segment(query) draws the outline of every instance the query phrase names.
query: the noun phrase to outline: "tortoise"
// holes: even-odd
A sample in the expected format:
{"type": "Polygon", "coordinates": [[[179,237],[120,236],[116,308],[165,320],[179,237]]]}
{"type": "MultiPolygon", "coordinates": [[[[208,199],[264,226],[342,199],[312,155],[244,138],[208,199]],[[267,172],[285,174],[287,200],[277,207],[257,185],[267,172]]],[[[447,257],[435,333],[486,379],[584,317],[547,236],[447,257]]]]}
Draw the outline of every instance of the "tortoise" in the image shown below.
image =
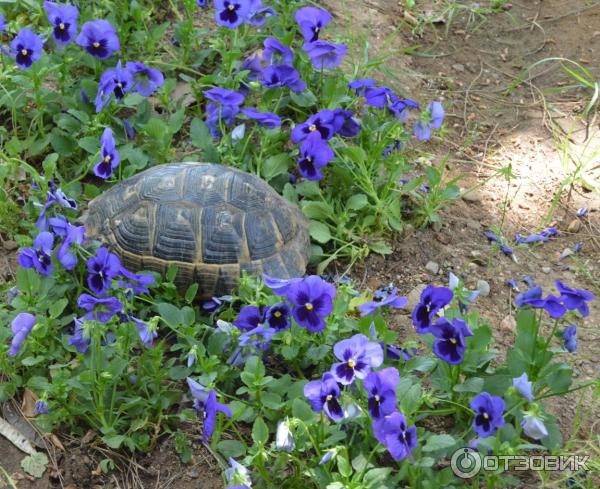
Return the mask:
{"type": "Polygon", "coordinates": [[[179,267],[174,283],[183,290],[192,283],[199,283],[198,293],[201,300],[230,293],[238,284],[242,271],[257,275],[265,273],[283,279],[299,277],[304,274],[310,253],[310,240],[307,220],[298,208],[275,192],[266,182],[257,177],[231,167],[207,163],[186,162],[157,165],[119,183],[90,202],[88,209],[82,220],[90,236],[101,241],[120,257],[126,267],[134,271],[146,270],[164,273],[170,264],[179,267]]]}

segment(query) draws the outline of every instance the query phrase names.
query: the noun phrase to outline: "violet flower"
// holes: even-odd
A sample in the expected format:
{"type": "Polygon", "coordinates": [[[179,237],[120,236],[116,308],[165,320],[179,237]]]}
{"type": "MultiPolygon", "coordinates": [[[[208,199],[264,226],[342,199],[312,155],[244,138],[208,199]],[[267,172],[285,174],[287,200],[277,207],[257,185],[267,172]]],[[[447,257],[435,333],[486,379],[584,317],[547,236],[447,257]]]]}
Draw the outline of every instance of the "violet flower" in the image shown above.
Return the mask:
{"type": "Polygon", "coordinates": [[[284,64],[291,65],[294,59],[294,55],[291,49],[287,46],[281,43],[278,39],[271,37],[264,39],[263,59],[269,64],[284,64]]]}
{"type": "Polygon", "coordinates": [[[33,268],[42,275],[49,276],[53,269],[52,260],[51,256],[54,242],[54,236],[49,232],[43,230],[35,239],[31,248],[23,248],[18,256],[18,264],[24,268],[33,268]]]}
{"type": "Polygon", "coordinates": [[[219,412],[224,414],[228,417],[232,416],[230,408],[226,405],[219,403],[217,399],[217,395],[215,390],[208,391],[205,387],[188,377],[187,382],[194,400],[194,408],[198,413],[204,416],[203,432],[202,437],[204,443],[207,443],[213,435],[214,431],[216,417],[219,412]]]}
{"type": "Polygon", "coordinates": [[[429,327],[429,332],[436,337],[432,349],[435,355],[450,365],[460,364],[464,359],[464,354],[466,350],[466,337],[474,335],[465,321],[454,317],[451,322],[444,318],[439,318],[436,322],[429,327]]]}
{"type": "Polygon", "coordinates": [[[102,60],[107,59],[120,49],[120,42],[114,27],[107,20],[92,20],[83,24],[81,31],[76,40],[77,44],[85,49],[89,54],[102,60]]]}
{"type": "Polygon", "coordinates": [[[216,10],[215,15],[215,19],[218,25],[231,29],[234,29],[243,23],[250,12],[250,0],[213,0],[214,6],[216,10]]]}
{"type": "Polygon", "coordinates": [[[303,7],[296,12],[295,19],[299,27],[306,42],[313,42],[317,41],[322,30],[325,27],[331,22],[332,18],[330,13],[323,9],[312,7],[303,7]]]}
{"type": "Polygon", "coordinates": [[[240,311],[237,317],[232,323],[241,331],[249,331],[255,328],[264,321],[264,308],[255,306],[244,306],[240,311]]]}
{"type": "Polygon", "coordinates": [[[533,391],[533,382],[529,381],[528,376],[525,371],[520,377],[513,378],[512,381],[513,387],[518,391],[521,396],[530,402],[534,400],[533,391]]]}
{"type": "Polygon", "coordinates": [[[306,52],[314,67],[319,70],[326,69],[332,69],[338,67],[341,63],[347,52],[347,46],[344,44],[339,44],[318,40],[316,41],[307,43],[303,45],[302,49],[306,52]]]}
{"type": "Polygon", "coordinates": [[[415,425],[408,427],[405,416],[401,413],[396,411],[390,415],[375,424],[379,426],[377,430],[380,440],[386,447],[394,460],[399,461],[403,460],[407,457],[412,458],[412,451],[416,448],[417,442],[417,435],[415,425]]]}
{"type": "Polygon", "coordinates": [[[132,77],[134,82],[131,90],[145,97],[149,97],[161,87],[164,85],[164,75],[158,70],[151,68],[140,62],[126,62],[126,69],[132,77]]]}
{"type": "Polygon", "coordinates": [[[350,338],[337,342],[334,346],[334,355],[342,362],[333,364],[331,368],[331,372],[336,381],[344,385],[349,385],[357,378],[364,379],[371,369],[379,367],[383,362],[384,356],[382,347],[379,343],[371,342],[364,334],[356,334],[350,338]]]}
{"type": "Polygon", "coordinates": [[[393,367],[389,367],[376,372],[370,372],[365,378],[363,382],[363,387],[367,393],[368,401],[368,410],[373,419],[379,419],[391,414],[396,410],[397,399],[396,396],[396,387],[399,381],[399,373],[397,369],[393,367]]]}
{"type": "Polygon", "coordinates": [[[324,411],[329,418],[335,421],[341,420],[344,416],[343,410],[338,400],[341,393],[340,389],[332,374],[326,371],[321,380],[308,382],[304,387],[304,394],[311,404],[313,411],[318,412],[324,411]]]}
{"type": "Polygon", "coordinates": [[[25,28],[20,30],[16,37],[12,41],[10,45],[10,54],[15,60],[17,66],[21,69],[29,69],[33,63],[40,59],[42,55],[44,42],[41,37],[36,34],[29,29],[25,28]]]}
{"type": "Polygon", "coordinates": [[[570,325],[562,332],[562,336],[564,344],[564,348],[569,352],[572,353],[576,352],[577,348],[577,325],[570,325]]]}
{"type": "Polygon", "coordinates": [[[289,329],[291,325],[291,311],[289,305],[285,302],[280,302],[269,307],[265,313],[265,323],[271,328],[279,332],[289,329]]]}
{"type": "Polygon", "coordinates": [[[559,280],[556,280],[556,286],[561,295],[560,298],[567,310],[577,310],[583,317],[587,317],[589,314],[589,309],[588,302],[595,300],[595,296],[589,291],[582,289],[575,289],[567,286],[559,280]]]}
{"type": "Polygon", "coordinates": [[[85,293],[79,296],[77,305],[88,312],[83,316],[87,320],[95,320],[103,323],[107,322],[124,309],[124,304],[114,297],[97,298],[85,293]]]}
{"type": "Polygon", "coordinates": [[[109,289],[113,278],[121,273],[121,265],[119,257],[112,253],[105,247],[101,247],[96,251],[96,255],[88,259],[87,264],[88,272],[87,283],[89,288],[97,295],[101,295],[109,289]]]}
{"type": "Polygon", "coordinates": [[[281,125],[282,121],[280,117],[273,113],[267,112],[261,112],[254,108],[243,108],[241,110],[244,115],[249,118],[257,121],[259,125],[268,129],[273,129],[281,125]]]}
{"type": "Polygon", "coordinates": [[[324,281],[319,276],[310,276],[301,280],[291,282],[285,292],[290,303],[294,306],[292,310],[292,314],[298,325],[306,329],[310,332],[319,332],[326,328],[326,324],[324,318],[332,312],[333,308],[333,300],[336,294],[336,290],[334,286],[324,281]]]}
{"type": "Polygon", "coordinates": [[[281,65],[271,65],[265,68],[261,73],[261,81],[262,85],[268,88],[287,87],[295,93],[300,93],[306,90],[306,82],[302,80],[299,73],[292,65],[283,64],[281,65]]]}
{"type": "Polygon", "coordinates": [[[16,356],[21,351],[24,342],[32,330],[37,320],[34,315],[27,313],[20,313],[11,321],[11,329],[13,336],[10,349],[8,353],[9,356],[16,356]]]}
{"type": "Polygon", "coordinates": [[[84,318],[75,318],[74,321],[75,326],[74,333],[68,341],[68,345],[73,346],[82,354],[86,353],[90,345],[91,341],[89,335],[89,330],[83,327],[84,322],[84,318]]]}
{"type": "Polygon", "coordinates": [[[100,152],[101,156],[101,160],[94,166],[94,173],[96,176],[105,180],[113,176],[113,172],[120,165],[120,154],[116,147],[116,143],[111,128],[105,128],[101,138],[101,148],[100,152]]]}
{"type": "Polygon", "coordinates": [[[417,332],[422,334],[427,333],[437,312],[450,303],[453,297],[452,291],[445,287],[435,287],[430,284],[423,291],[420,297],[420,301],[412,312],[412,320],[417,332]]]}
{"type": "Polygon", "coordinates": [[[99,113],[109,104],[113,97],[120,101],[132,88],[134,84],[134,78],[131,72],[127,69],[122,67],[120,59],[115,68],[105,70],[100,79],[95,104],[96,112],[99,113]]]}
{"type": "Polygon", "coordinates": [[[298,159],[298,170],[301,175],[308,180],[318,181],[325,177],[321,171],[335,156],[334,152],[327,143],[322,140],[319,133],[315,132],[304,139],[300,147],[300,153],[298,159]]]}
{"type": "Polygon", "coordinates": [[[304,123],[298,124],[293,128],[291,135],[291,140],[295,143],[300,143],[312,133],[318,133],[323,140],[329,140],[335,135],[335,114],[333,111],[325,109],[318,112],[307,119],[304,123]]]}
{"type": "Polygon", "coordinates": [[[79,13],[77,7],[70,5],[61,5],[47,0],[42,4],[47,15],[49,23],[53,26],[52,34],[57,43],[64,45],[69,44],[73,39],[77,33],[77,25],[79,13]]]}
{"type": "Polygon", "coordinates": [[[473,423],[473,429],[481,438],[485,438],[494,435],[498,428],[503,426],[505,422],[503,413],[505,405],[504,401],[501,397],[493,396],[486,392],[483,392],[471,400],[470,406],[475,412],[475,417],[473,423]]]}
{"type": "Polygon", "coordinates": [[[378,301],[376,300],[365,303],[358,306],[357,308],[360,312],[362,317],[373,314],[380,308],[386,306],[397,308],[401,308],[405,307],[408,303],[408,299],[405,297],[399,297],[397,294],[397,288],[394,288],[382,299],[378,301]]]}

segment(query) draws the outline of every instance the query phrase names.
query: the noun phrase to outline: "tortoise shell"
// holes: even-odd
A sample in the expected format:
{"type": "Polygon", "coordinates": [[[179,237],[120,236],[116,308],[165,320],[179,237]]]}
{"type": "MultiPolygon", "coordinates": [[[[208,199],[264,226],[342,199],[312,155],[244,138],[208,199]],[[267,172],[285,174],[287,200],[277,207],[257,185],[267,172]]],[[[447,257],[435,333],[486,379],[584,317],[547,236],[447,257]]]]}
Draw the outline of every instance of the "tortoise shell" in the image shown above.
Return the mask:
{"type": "Polygon", "coordinates": [[[155,166],[119,183],[90,202],[87,214],[83,219],[90,236],[99,239],[121,258],[125,266],[133,271],[146,270],[164,273],[170,265],[177,265],[178,271],[175,282],[181,289],[198,282],[200,298],[206,298],[226,294],[238,285],[241,273],[246,272],[258,275],[265,273],[282,279],[303,276],[310,254],[310,241],[307,220],[298,208],[280,196],[265,182],[257,177],[226,166],[203,163],[176,163],[155,166]]]}

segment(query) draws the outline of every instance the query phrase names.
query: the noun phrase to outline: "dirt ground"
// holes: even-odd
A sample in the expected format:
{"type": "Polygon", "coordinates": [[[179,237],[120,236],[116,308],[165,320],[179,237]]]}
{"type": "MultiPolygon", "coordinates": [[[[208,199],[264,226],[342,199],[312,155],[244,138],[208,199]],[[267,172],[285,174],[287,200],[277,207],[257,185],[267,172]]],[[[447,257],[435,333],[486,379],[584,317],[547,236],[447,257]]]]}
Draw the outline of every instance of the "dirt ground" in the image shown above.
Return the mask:
{"type": "MultiPolygon", "coordinates": [[[[372,55],[387,56],[380,77],[403,94],[419,100],[443,100],[447,112],[446,133],[429,147],[434,163],[445,159],[452,176],[462,176],[461,187],[477,189],[445,211],[443,225],[409,232],[395,240],[393,254],[387,257],[371,256],[351,273],[358,282],[373,288],[392,282],[413,301],[426,282],[446,283],[449,270],[464,279],[468,288],[475,289],[478,281],[486,281],[490,287],[489,296],[477,298],[476,306],[494,330],[499,349],[505,351],[514,341],[514,329],[510,322],[513,294],[505,284],[506,279],[530,275],[546,290],[553,288],[555,279],[600,293],[600,199],[578,181],[559,196],[555,194],[578,160],[586,164],[585,179],[600,183],[600,127],[597,119],[588,118],[588,128],[581,114],[592,93],[569,88],[574,84],[557,63],[543,63],[531,71],[525,82],[510,95],[503,94],[525,68],[544,58],[563,57],[579,62],[600,80],[600,3],[581,0],[525,0],[511,2],[503,12],[480,16],[460,8],[454,17],[442,16],[445,2],[419,1],[415,10],[406,14],[399,0],[327,0],[323,3],[336,15],[338,24],[351,28],[359,41],[368,39],[372,55]],[[482,232],[491,226],[501,227],[506,237],[538,231],[549,224],[560,228],[561,236],[541,246],[515,249],[516,262],[501,254],[493,254],[482,232]],[[559,260],[560,254],[578,242],[584,243],[581,253],[559,260]],[[510,163],[514,177],[508,182],[497,172],[510,163]],[[574,214],[581,206],[590,208],[588,218],[578,220],[574,214]],[[440,268],[435,276],[424,267],[434,261],[440,268]],[[432,22],[420,25],[418,21],[427,16],[432,22]],[[562,150],[568,142],[570,158],[562,150]]],[[[170,441],[128,467],[132,470],[101,478],[93,475],[104,455],[93,447],[63,440],[67,452],[54,451],[64,486],[70,489],[146,487],[150,488],[213,489],[222,486],[219,469],[210,454],[197,446],[190,465],[181,465],[170,441]]],[[[592,304],[591,315],[578,325],[579,351],[567,357],[574,367],[575,383],[600,376],[600,301],[592,304]]],[[[585,441],[600,434],[600,411],[588,395],[583,402],[592,412],[576,430],[573,425],[579,394],[551,403],[551,411],[558,416],[562,432],[572,450],[586,451],[585,441]]],[[[23,455],[0,437],[1,463],[22,489],[62,487],[57,474],[47,473],[42,481],[27,481],[19,466],[23,455]]],[[[6,244],[0,260],[2,278],[9,278],[15,255],[6,244]]],[[[396,314],[391,320],[407,337],[413,334],[408,315],[396,314]]],[[[521,487],[541,487],[534,479],[521,487]]],[[[473,1],[457,2],[464,7],[473,6],[473,1]]]]}

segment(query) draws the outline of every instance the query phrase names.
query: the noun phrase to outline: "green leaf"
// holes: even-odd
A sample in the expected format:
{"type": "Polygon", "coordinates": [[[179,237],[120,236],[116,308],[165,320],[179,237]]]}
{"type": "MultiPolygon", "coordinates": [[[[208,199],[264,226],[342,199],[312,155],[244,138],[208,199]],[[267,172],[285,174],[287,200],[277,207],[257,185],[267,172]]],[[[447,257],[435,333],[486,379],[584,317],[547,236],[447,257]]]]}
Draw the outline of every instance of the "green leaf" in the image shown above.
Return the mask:
{"type": "Polygon", "coordinates": [[[191,141],[193,145],[201,149],[203,149],[212,144],[212,139],[209,130],[204,121],[197,118],[194,118],[191,123],[190,130],[191,141]]]}
{"type": "Polygon", "coordinates": [[[292,403],[292,415],[297,418],[305,422],[310,422],[315,420],[315,414],[308,403],[300,398],[296,398],[292,403]]]}
{"type": "Polygon", "coordinates": [[[383,255],[387,255],[392,253],[392,249],[387,243],[383,241],[378,241],[380,242],[371,243],[369,244],[369,248],[374,252],[383,255]]]}
{"type": "Polygon", "coordinates": [[[484,383],[484,379],[478,377],[468,378],[464,383],[455,385],[453,389],[456,392],[472,392],[477,393],[481,392],[484,383]]]}
{"type": "Polygon", "coordinates": [[[58,318],[62,312],[63,312],[69,301],[65,298],[63,298],[51,304],[48,310],[50,317],[54,319],[58,318]]]}
{"type": "Polygon", "coordinates": [[[197,283],[192,283],[187,289],[185,295],[185,301],[191,304],[195,297],[196,297],[199,286],[199,284],[197,283]]]}
{"type": "Polygon", "coordinates": [[[436,435],[432,435],[427,441],[423,449],[424,452],[431,452],[448,449],[456,444],[456,440],[451,436],[447,434],[438,434],[436,435]]]}
{"type": "Polygon", "coordinates": [[[359,210],[366,206],[368,203],[368,199],[366,195],[362,194],[354,194],[347,202],[347,207],[350,209],[355,210],[359,210]]]}
{"type": "Polygon", "coordinates": [[[21,466],[25,472],[36,478],[41,478],[45,471],[49,462],[47,457],[43,452],[39,452],[25,458],[21,462],[21,466]]]}
{"type": "Polygon", "coordinates": [[[109,448],[118,449],[126,439],[127,438],[123,435],[113,435],[115,436],[111,436],[107,437],[107,436],[102,437],[103,440],[109,448]]]}
{"type": "Polygon", "coordinates": [[[337,463],[338,469],[341,475],[346,478],[350,477],[352,474],[352,468],[349,462],[345,456],[343,455],[338,455],[336,461],[337,459],[337,463]]]}
{"type": "Polygon", "coordinates": [[[252,438],[255,443],[260,445],[264,445],[267,441],[269,436],[269,431],[267,425],[261,417],[257,417],[253,425],[252,434],[252,438]]]}
{"type": "Polygon", "coordinates": [[[272,179],[277,176],[283,174],[287,174],[290,162],[290,157],[288,153],[280,153],[266,159],[262,164],[261,169],[261,176],[267,181],[272,179]]]}
{"type": "Polygon", "coordinates": [[[316,219],[320,221],[324,221],[334,214],[334,211],[330,205],[324,202],[306,201],[302,201],[302,210],[305,216],[311,219],[316,219]]]}
{"type": "Polygon", "coordinates": [[[181,310],[171,304],[165,303],[158,303],[157,308],[158,312],[168,325],[172,327],[176,327],[183,323],[183,316],[181,310]]]}
{"type": "Polygon", "coordinates": [[[309,90],[305,90],[304,92],[300,93],[291,92],[290,95],[291,100],[297,105],[304,108],[313,106],[317,103],[317,99],[315,95],[309,90]]]}
{"type": "Polygon", "coordinates": [[[332,237],[328,226],[320,222],[316,221],[310,221],[310,226],[309,228],[311,237],[316,241],[322,244],[324,244],[330,241],[332,237]]]}
{"type": "Polygon", "coordinates": [[[235,458],[244,456],[246,452],[246,446],[238,440],[221,440],[217,445],[217,449],[224,457],[229,458],[235,458]]]}

